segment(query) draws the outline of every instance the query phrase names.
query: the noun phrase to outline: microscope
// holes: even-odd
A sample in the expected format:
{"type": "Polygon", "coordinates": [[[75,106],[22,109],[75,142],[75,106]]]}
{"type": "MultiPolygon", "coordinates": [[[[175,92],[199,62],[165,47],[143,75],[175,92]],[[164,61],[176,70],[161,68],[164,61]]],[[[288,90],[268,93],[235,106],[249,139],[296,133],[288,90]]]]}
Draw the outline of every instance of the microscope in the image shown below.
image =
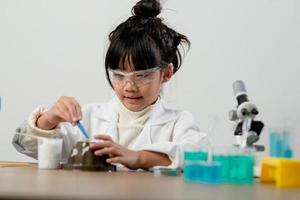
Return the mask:
{"type": "Polygon", "coordinates": [[[254,147],[256,151],[264,151],[264,145],[255,145],[254,143],[259,140],[259,136],[264,126],[264,122],[254,120],[259,113],[258,109],[257,109],[256,105],[249,101],[246,88],[244,82],[240,80],[238,80],[233,83],[233,88],[234,94],[238,104],[236,110],[229,111],[229,117],[231,121],[235,121],[236,125],[234,133],[236,140],[235,146],[244,147],[254,147]]]}

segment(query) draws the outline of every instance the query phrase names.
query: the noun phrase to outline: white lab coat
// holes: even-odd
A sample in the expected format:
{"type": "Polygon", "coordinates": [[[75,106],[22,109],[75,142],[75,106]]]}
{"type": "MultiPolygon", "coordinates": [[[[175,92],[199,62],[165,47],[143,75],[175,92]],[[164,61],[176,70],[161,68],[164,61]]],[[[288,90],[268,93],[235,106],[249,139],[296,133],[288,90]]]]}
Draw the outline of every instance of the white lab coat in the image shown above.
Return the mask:
{"type": "MultiPolygon", "coordinates": [[[[189,112],[172,109],[167,107],[163,99],[159,99],[155,104],[151,115],[145,126],[134,142],[130,149],[135,150],[146,150],[164,153],[168,155],[172,163],[169,167],[183,167],[183,159],[184,151],[189,150],[199,150],[201,141],[206,134],[201,133],[192,116],[189,112]]],[[[94,104],[86,105],[83,109],[83,124],[91,135],[104,134],[110,135],[114,142],[118,143],[118,134],[117,129],[118,113],[116,103],[117,99],[115,98],[108,102],[103,104],[94,104]]],[[[38,134],[40,136],[56,137],[63,138],[63,158],[66,159],[73,146],[75,145],[77,141],[84,139],[80,133],[80,130],[69,123],[62,123],[54,130],[47,133],[38,133],[39,131],[37,127],[33,127],[28,123],[22,126],[16,131],[28,134],[38,134]]],[[[33,157],[36,157],[36,143],[33,138],[21,136],[16,134],[13,143],[17,150],[33,157]]]]}

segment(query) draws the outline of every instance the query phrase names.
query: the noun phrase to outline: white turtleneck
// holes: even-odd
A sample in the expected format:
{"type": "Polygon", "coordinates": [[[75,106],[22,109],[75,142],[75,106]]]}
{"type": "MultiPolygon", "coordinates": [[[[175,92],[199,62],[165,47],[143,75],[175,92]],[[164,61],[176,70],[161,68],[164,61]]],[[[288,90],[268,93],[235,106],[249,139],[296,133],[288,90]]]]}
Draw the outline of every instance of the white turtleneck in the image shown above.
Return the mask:
{"type": "Polygon", "coordinates": [[[128,148],[133,144],[137,137],[142,131],[152,112],[151,111],[153,110],[154,104],[151,105],[140,111],[136,112],[131,111],[127,109],[119,99],[118,100],[118,122],[117,126],[118,128],[119,144],[128,148]]]}

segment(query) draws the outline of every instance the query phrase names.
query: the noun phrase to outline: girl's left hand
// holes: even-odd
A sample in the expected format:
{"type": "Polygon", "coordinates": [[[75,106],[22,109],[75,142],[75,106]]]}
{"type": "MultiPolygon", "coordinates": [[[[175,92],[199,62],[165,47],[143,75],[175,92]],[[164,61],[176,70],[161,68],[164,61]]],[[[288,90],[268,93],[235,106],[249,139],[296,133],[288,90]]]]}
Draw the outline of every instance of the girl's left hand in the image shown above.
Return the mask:
{"type": "Polygon", "coordinates": [[[101,134],[94,136],[94,138],[99,140],[103,140],[103,141],[92,143],[90,144],[90,148],[96,152],[94,152],[96,156],[99,156],[107,154],[110,158],[105,161],[108,163],[118,163],[122,164],[128,168],[132,169],[136,169],[140,168],[139,164],[139,160],[140,154],[142,152],[130,150],[116,143],[112,140],[110,136],[106,135],[99,135],[101,134]]]}

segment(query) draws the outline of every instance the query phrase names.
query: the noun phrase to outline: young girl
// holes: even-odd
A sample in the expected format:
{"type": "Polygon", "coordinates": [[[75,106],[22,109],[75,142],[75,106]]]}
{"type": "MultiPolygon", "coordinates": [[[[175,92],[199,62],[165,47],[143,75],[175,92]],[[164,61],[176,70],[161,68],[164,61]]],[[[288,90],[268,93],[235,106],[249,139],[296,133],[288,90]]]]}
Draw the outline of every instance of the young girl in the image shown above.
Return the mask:
{"type": "Polygon", "coordinates": [[[31,134],[43,137],[56,137],[63,138],[63,158],[67,158],[69,152],[76,142],[83,139],[79,129],[75,126],[77,121],[81,120],[96,142],[89,146],[95,150],[95,155],[100,156],[105,154],[109,155],[108,163],[121,164],[131,169],[146,169],[156,166],[183,167],[183,150],[198,150],[200,146],[200,141],[203,137],[190,113],[169,108],[160,96],[161,87],[177,72],[181,65],[181,56],[178,47],[184,44],[190,45],[187,37],[175,31],[164,24],[161,19],[157,17],[161,10],[161,4],[155,0],[141,0],[132,9],[132,16],[118,26],[109,35],[110,44],[105,59],[105,67],[107,80],[117,96],[107,103],[88,105],[82,108],[80,104],[72,97],[60,97],[56,103],[49,109],[41,107],[32,112],[28,120],[16,131],[24,135],[16,134],[13,142],[18,151],[35,158],[37,154],[37,143],[35,139],[23,134],[31,134]]]}

